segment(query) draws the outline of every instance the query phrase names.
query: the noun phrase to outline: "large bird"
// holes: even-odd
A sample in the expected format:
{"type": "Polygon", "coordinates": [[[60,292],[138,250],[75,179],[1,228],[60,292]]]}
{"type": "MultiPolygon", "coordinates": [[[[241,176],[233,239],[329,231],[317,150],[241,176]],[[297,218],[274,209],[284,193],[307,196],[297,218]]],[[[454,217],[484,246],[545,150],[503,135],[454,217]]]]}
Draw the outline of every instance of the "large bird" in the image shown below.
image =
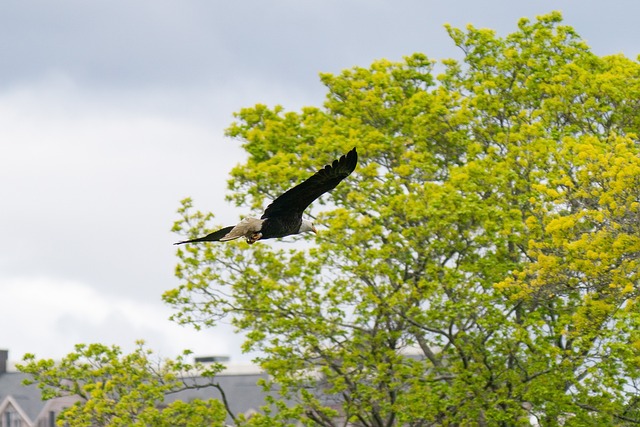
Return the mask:
{"type": "Polygon", "coordinates": [[[330,164],[321,169],[308,179],[287,191],[274,200],[266,209],[260,219],[247,217],[235,226],[229,226],[202,237],[175,243],[179,244],[212,241],[228,241],[242,237],[246,238],[247,243],[252,244],[259,240],[282,237],[307,232],[317,232],[312,222],[302,218],[303,211],[315,200],[325,193],[333,189],[343,180],[354,171],[357,163],[357,155],[356,148],[353,149],[330,164]]]}

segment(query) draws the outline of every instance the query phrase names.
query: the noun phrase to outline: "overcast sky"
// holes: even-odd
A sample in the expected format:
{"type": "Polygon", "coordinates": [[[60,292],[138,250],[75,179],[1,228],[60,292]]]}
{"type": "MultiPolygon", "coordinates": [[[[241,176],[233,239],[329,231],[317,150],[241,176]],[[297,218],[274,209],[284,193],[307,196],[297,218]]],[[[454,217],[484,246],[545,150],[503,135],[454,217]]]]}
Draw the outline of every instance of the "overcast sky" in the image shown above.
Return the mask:
{"type": "Polygon", "coordinates": [[[129,352],[136,339],[145,339],[151,348],[169,357],[188,347],[198,354],[231,355],[235,361],[250,359],[239,351],[240,340],[227,325],[199,333],[166,320],[172,311],[161,302],[161,293],[178,285],[174,276],[176,236],[170,232],[181,198],[192,196],[198,209],[214,211],[219,223],[232,224],[241,212],[224,201],[228,171],[245,157],[239,143],[222,135],[239,108],[264,103],[296,110],[305,105],[321,105],[325,93],[317,73],[338,71],[354,66],[367,66],[375,59],[397,60],[416,51],[435,59],[460,57],[442,25],[489,27],[504,35],[515,30],[518,19],[561,10],[567,24],[573,26],[598,54],[623,53],[635,59],[640,51],[640,3],[636,0],[601,1],[489,0],[432,1],[428,0],[264,0],[210,1],[122,0],[2,0],[0,8],[0,348],[10,350],[10,359],[19,360],[26,351],[57,359],[73,350],[73,344],[95,342],[120,345],[129,352]]]}

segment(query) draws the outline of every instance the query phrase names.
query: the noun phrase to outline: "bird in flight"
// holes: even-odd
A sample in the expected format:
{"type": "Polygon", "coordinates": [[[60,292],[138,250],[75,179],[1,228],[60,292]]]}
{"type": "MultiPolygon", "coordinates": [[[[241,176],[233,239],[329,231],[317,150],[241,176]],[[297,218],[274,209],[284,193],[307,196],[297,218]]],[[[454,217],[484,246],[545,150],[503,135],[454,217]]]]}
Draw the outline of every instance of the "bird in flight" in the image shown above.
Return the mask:
{"type": "Polygon", "coordinates": [[[260,219],[246,217],[236,225],[226,227],[200,238],[174,243],[177,245],[181,244],[214,241],[228,241],[242,237],[246,238],[247,243],[252,244],[259,240],[282,237],[307,232],[317,232],[312,222],[302,218],[303,212],[309,205],[323,194],[334,189],[337,185],[354,171],[358,160],[356,148],[353,149],[330,164],[321,169],[305,181],[288,190],[273,201],[266,209],[260,219]]]}

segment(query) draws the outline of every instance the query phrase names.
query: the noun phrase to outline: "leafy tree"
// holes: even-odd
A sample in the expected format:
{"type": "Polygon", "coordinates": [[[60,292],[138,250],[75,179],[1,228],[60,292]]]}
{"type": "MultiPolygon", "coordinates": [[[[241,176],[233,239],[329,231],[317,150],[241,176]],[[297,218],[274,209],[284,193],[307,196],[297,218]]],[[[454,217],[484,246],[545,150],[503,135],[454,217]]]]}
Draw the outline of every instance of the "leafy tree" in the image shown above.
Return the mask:
{"type": "Polygon", "coordinates": [[[140,342],[133,353],[124,355],[118,347],[109,347],[98,344],[76,346],[76,351],[67,355],[59,364],[52,360],[37,360],[33,354],[25,354],[25,364],[18,367],[22,371],[33,375],[26,383],[37,383],[41,389],[44,400],[64,396],[77,396],[79,400],[72,406],[63,410],[58,418],[58,425],[72,427],[103,426],[157,426],[176,427],[224,426],[229,408],[219,400],[213,399],[205,401],[197,399],[191,402],[175,401],[168,404],[163,403],[167,395],[191,388],[216,387],[224,394],[214,380],[214,376],[223,369],[221,365],[214,365],[206,370],[201,364],[191,365],[184,362],[187,352],[175,360],[162,362],[154,361],[151,352],[140,342]],[[188,374],[195,370],[199,373],[200,380],[188,374]]]}
{"type": "MultiPolygon", "coordinates": [[[[446,29],[463,54],[463,61],[443,60],[444,72],[435,76],[431,59],[416,53],[397,63],[383,60],[336,75],[320,75],[328,91],[325,106],[294,112],[259,105],[241,110],[227,135],[241,140],[249,158],[231,172],[229,201],[260,211],[272,198],[355,145],[361,157],[357,171],[313,208],[312,217],[324,228],[317,237],[299,236],[304,243],[290,247],[272,242],[250,246],[243,243],[190,245],[179,249],[176,273],[183,283],[163,296],[176,310],[174,321],[209,328],[225,317],[248,336],[243,349],[260,351],[259,363],[271,376],[265,388],[276,388],[294,404],[273,400],[266,413],[250,420],[257,424],[357,425],[371,427],[399,425],[524,425],[533,416],[540,425],[640,425],[640,318],[637,304],[640,244],[640,148],[636,133],[640,125],[640,65],[622,55],[600,57],[592,53],[572,28],[562,25],[558,12],[534,20],[521,19],[517,31],[503,38],[484,28],[446,29]]],[[[191,200],[184,200],[174,231],[193,237],[211,230],[213,215],[194,212],[191,200]]]]}

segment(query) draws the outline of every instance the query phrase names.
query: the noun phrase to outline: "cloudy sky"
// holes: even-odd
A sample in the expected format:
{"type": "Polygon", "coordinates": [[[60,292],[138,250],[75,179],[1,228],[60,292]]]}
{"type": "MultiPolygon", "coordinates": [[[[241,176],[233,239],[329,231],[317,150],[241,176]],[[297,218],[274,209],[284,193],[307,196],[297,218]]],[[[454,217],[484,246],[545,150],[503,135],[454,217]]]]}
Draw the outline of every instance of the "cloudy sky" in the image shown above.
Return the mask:
{"type": "Polygon", "coordinates": [[[460,56],[443,29],[445,22],[461,28],[467,24],[495,29],[503,35],[515,30],[517,20],[561,9],[567,24],[573,26],[598,54],[622,53],[634,58],[640,53],[639,1],[633,0],[606,2],[599,0],[484,0],[433,1],[429,0],[243,0],[235,1],[169,0],[5,0],[0,3],[0,315],[0,348],[9,349],[11,358],[18,361],[26,351],[56,359],[73,350],[74,343],[102,342],[132,349],[135,339],[145,339],[151,348],[168,357],[190,347],[197,354],[225,354],[239,361],[251,358],[239,352],[240,339],[228,325],[199,333],[166,320],[172,311],[161,302],[161,293],[179,284],[173,276],[176,237],[170,231],[180,199],[191,195],[199,209],[214,211],[219,223],[234,223],[241,211],[223,201],[228,171],[245,157],[239,142],[224,137],[223,130],[231,123],[233,112],[256,103],[279,104],[290,110],[321,104],[325,92],[317,77],[319,72],[336,72],[355,65],[364,66],[379,58],[397,60],[418,50],[435,59],[460,56]]]}

